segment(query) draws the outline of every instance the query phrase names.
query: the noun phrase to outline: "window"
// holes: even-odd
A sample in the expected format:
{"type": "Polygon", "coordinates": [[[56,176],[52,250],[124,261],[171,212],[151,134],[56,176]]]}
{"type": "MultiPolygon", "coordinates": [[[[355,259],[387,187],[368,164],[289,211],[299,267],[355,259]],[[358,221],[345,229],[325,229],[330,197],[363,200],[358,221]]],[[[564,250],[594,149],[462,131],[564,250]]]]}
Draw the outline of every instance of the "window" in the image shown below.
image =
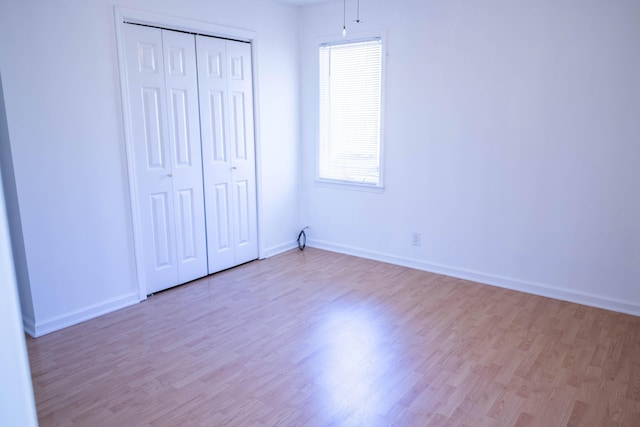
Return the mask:
{"type": "Polygon", "coordinates": [[[382,76],[382,38],[376,38],[361,41],[320,45],[319,53],[319,156],[318,179],[378,187],[382,187],[381,170],[381,120],[382,76]]]}

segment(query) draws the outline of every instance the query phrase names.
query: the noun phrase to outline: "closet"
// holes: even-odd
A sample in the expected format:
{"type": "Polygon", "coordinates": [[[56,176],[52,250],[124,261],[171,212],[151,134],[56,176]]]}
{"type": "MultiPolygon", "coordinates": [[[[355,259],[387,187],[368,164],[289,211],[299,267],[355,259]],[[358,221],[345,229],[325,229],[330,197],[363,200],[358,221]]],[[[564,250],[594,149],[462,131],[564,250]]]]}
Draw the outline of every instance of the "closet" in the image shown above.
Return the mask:
{"type": "Polygon", "coordinates": [[[128,104],[128,148],[134,224],[136,235],[139,274],[147,295],[258,258],[257,221],[251,61],[251,46],[247,43],[133,24],[124,24],[126,86],[125,100],[128,104]]]}

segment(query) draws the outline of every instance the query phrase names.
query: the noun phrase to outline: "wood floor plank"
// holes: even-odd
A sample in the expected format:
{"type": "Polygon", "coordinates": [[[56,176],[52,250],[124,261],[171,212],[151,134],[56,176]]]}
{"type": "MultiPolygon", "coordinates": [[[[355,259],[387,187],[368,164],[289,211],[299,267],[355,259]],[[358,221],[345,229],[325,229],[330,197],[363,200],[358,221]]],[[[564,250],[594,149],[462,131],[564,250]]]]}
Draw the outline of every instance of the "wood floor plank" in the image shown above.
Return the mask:
{"type": "Polygon", "coordinates": [[[278,425],[307,426],[427,426],[519,426],[640,425],[640,318],[344,255],[309,248],[246,264],[152,296],[143,303],[27,342],[39,420],[42,426],[198,426],[269,426],[278,425]]]}

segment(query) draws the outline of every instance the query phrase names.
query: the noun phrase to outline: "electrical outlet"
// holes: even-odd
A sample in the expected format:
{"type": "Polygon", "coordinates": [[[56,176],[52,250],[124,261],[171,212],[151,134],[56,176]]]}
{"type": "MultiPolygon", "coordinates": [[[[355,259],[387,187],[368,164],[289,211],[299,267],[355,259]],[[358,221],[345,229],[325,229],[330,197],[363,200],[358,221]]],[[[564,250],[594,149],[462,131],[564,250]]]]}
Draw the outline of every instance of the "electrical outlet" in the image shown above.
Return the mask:
{"type": "Polygon", "coordinates": [[[420,246],[421,244],[421,233],[416,232],[412,232],[411,237],[411,244],[414,246],[420,246]]]}

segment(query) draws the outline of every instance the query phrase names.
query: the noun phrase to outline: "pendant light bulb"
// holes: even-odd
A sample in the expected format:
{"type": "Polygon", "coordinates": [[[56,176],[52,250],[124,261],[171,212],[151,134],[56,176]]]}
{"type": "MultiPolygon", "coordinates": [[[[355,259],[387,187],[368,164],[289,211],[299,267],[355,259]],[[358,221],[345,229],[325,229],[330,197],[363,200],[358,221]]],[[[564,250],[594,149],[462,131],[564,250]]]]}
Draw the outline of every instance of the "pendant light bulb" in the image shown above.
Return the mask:
{"type": "Polygon", "coordinates": [[[347,34],[346,26],[343,26],[342,32],[342,36],[345,37],[347,34]]]}

